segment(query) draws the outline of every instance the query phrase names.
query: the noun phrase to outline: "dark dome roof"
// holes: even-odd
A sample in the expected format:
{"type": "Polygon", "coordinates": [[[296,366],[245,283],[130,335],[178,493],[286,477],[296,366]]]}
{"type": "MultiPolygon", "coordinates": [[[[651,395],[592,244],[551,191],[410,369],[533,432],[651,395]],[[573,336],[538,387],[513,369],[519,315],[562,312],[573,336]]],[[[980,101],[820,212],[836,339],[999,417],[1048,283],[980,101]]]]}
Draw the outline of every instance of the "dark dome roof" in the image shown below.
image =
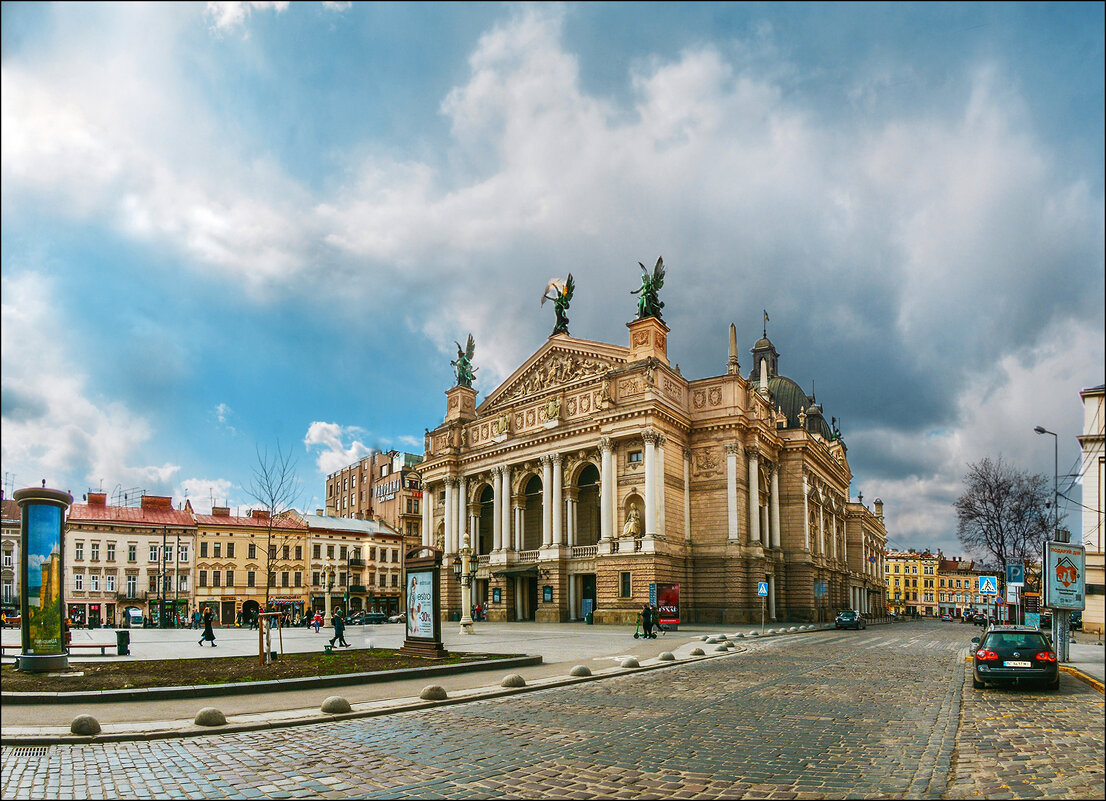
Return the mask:
{"type": "Polygon", "coordinates": [[[761,349],[774,349],[774,347],[770,340],[766,337],[762,337],[761,339],[756,342],[752,350],[755,351],[761,349]]]}
{"type": "Polygon", "coordinates": [[[768,389],[774,405],[778,406],[788,419],[788,428],[800,428],[800,423],[798,418],[800,411],[806,409],[812,402],[806,394],[796,382],[784,376],[772,376],[768,382],[768,389]]]}
{"type": "Polygon", "coordinates": [[[805,427],[810,433],[822,436],[825,440],[829,441],[834,439],[833,433],[829,425],[822,415],[821,406],[817,404],[811,404],[807,409],[807,415],[805,423],[805,427]]]}

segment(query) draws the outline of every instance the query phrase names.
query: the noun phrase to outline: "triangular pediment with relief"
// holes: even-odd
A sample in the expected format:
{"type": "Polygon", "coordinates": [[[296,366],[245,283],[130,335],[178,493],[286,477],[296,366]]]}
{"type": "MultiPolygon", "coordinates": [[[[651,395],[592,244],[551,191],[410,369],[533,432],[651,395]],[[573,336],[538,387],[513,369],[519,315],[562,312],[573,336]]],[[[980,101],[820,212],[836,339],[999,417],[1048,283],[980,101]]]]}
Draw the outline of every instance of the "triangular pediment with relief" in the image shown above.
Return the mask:
{"type": "Polygon", "coordinates": [[[628,362],[629,348],[558,335],[551,338],[496,389],[488,395],[476,410],[478,415],[483,416],[501,407],[507,407],[563,387],[575,387],[597,379],[610,370],[624,366],[628,362]]]}

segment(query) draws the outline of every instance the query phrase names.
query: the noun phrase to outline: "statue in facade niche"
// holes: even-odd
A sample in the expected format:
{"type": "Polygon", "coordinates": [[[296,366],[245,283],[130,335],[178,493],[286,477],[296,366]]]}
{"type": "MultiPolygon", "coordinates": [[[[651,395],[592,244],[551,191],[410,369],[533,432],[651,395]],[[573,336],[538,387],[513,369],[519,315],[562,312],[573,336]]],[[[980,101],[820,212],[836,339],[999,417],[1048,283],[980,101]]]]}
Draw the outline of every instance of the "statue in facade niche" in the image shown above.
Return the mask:
{"type": "Polygon", "coordinates": [[[451,361],[451,365],[456,366],[457,378],[457,385],[471,388],[476,368],[472,368],[472,358],[475,346],[474,339],[471,332],[468,337],[466,348],[462,349],[461,344],[455,341],[458,349],[457,360],[451,361]]]}
{"type": "Polygon", "coordinates": [[[641,527],[640,514],[636,504],[632,504],[627,512],[626,519],[623,530],[623,536],[636,538],[640,536],[641,532],[641,527]]]}
{"type": "Polygon", "coordinates": [[[550,280],[541,299],[541,306],[547,300],[553,301],[556,318],[555,325],[550,336],[562,333],[569,336],[567,312],[574,292],[574,279],[570,272],[566,280],[555,278],[550,280]]]}
{"type": "Polygon", "coordinates": [[[637,290],[633,290],[631,294],[640,294],[637,306],[637,319],[652,317],[662,321],[661,309],[665,306],[659,299],[659,291],[663,285],[665,270],[662,257],[658,259],[651,275],[640,261],[639,265],[643,271],[642,280],[642,286],[637,290]]]}

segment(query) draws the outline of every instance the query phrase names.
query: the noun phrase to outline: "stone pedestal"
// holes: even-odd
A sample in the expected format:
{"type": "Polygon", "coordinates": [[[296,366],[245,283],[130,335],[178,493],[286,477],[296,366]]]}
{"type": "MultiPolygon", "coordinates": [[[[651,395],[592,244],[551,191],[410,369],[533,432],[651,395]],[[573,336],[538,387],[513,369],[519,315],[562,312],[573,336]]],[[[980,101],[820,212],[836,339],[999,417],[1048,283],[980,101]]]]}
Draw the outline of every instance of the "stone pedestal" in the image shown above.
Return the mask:
{"type": "Polygon", "coordinates": [[[626,324],[630,331],[630,354],[629,363],[637,362],[652,358],[667,366],[669,362],[667,356],[667,339],[668,327],[660,320],[654,317],[642,318],[626,324]]]}
{"type": "Polygon", "coordinates": [[[465,422],[475,419],[475,398],[478,392],[470,387],[455,386],[446,392],[447,398],[447,410],[444,422],[465,422]]]}

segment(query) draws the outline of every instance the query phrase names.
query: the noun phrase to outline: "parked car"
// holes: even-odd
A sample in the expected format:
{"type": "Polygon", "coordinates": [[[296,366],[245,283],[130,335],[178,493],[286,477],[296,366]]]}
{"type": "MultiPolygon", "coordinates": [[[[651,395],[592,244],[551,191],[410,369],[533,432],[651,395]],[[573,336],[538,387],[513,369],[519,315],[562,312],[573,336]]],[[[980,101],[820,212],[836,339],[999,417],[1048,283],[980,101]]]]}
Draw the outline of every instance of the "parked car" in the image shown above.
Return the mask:
{"type": "Polygon", "coordinates": [[[363,612],[361,616],[362,618],[361,622],[364,624],[381,624],[386,622],[386,614],[379,612],[363,612]]]}
{"type": "Polygon", "coordinates": [[[1043,685],[1046,689],[1055,690],[1059,688],[1060,682],[1057,657],[1050,640],[1033,626],[994,625],[980,637],[971,640],[975,647],[973,658],[973,688],[982,690],[989,684],[1011,684],[1016,686],[1025,683],[1043,685]]]}
{"type": "Polygon", "coordinates": [[[946,622],[952,622],[953,619],[951,614],[946,613],[941,616],[941,621],[946,622]]]}
{"type": "Polygon", "coordinates": [[[835,628],[840,629],[851,628],[861,630],[866,629],[866,622],[861,614],[854,610],[844,610],[837,615],[835,619],[835,628]]]}
{"type": "Polygon", "coordinates": [[[405,623],[407,619],[405,612],[391,615],[387,619],[387,623],[405,623]]]}

